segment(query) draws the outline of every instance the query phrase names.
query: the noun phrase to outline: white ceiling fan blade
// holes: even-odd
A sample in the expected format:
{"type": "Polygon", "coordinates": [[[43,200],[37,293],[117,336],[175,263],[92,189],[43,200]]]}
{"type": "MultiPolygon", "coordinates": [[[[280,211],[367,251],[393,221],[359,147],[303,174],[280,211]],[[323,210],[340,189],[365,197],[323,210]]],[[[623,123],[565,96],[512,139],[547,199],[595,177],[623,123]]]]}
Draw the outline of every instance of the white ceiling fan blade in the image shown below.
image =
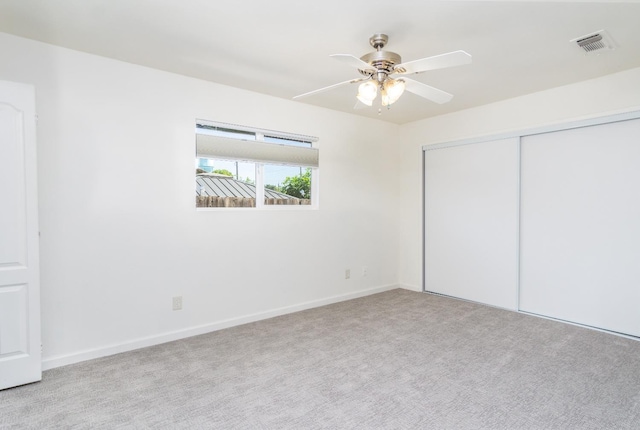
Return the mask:
{"type": "Polygon", "coordinates": [[[395,66],[393,73],[396,74],[412,74],[426,71],[463,65],[471,63],[472,59],[471,55],[461,50],[439,55],[402,63],[395,66]]]}
{"type": "Polygon", "coordinates": [[[350,54],[333,54],[329,56],[340,61],[352,67],[354,67],[360,70],[368,70],[375,71],[374,67],[362,60],[350,54]]]}
{"type": "Polygon", "coordinates": [[[405,82],[405,89],[410,92],[432,101],[436,103],[441,104],[449,102],[453,97],[453,95],[446,92],[433,87],[427,85],[417,81],[406,78],[402,78],[405,82]]]}
{"type": "Polygon", "coordinates": [[[360,82],[368,79],[370,78],[356,78],[358,79],[354,79],[346,81],[345,81],[315,90],[309,92],[294,96],[293,99],[297,99],[317,94],[322,92],[327,91],[340,86],[348,84],[360,82]]]}

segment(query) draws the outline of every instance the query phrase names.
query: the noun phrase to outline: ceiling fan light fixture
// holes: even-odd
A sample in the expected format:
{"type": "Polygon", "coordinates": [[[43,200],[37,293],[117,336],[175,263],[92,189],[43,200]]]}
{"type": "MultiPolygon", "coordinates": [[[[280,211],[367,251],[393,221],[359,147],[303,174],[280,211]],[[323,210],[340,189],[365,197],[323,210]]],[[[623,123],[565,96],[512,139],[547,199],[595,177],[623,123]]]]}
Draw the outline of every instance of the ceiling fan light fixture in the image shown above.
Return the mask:
{"type": "Polygon", "coordinates": [[[368,106],[372,106],[374,100],[377,96],[377,84],[373,81],[370,80],[365,82],[360,85],[358,90],[357,99],[363,103],[368,106]]]}
{"type": "Polygon", "coordinates": [[[392,104],[396,102],[400,97],[403,93],[405,89],[405,81],[401,79],[392,79],[390,78],[385,81],[383,85],[382,98],[383,106],[387,106],[392,104]]]}
{"type": "Polygon", "coordinates": [[[309,96],[348,84],[359,83],[356,107],[373,106],[379,89],[381,96],[381,102],[383,106],[389,106],[397,101],[406,90],[416,95],[440,104],[449,102],[454,95],[403,76],[410,75],[438,69],[459,66],[471,63],[472,57],[467,52],[460,50],[402,63],[401,55],[383,49],[388,41],[388,36],[377,32],[369,40],[371,46],[376,50],[359,57],[349,54],[333,54],[332,57],[353,67],[360,73],[362,77],[342,82],[292,97],[296,99],[309,96]]]}

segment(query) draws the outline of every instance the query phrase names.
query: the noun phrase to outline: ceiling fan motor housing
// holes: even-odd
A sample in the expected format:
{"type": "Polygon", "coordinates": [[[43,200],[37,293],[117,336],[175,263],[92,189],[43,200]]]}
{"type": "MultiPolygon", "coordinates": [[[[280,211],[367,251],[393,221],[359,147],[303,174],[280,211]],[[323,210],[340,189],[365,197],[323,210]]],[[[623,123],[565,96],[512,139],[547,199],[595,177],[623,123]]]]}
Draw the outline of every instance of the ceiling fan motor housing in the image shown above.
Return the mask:
{"type": "MultiPolygon", "coordinates": [[[[388,74],[392,72],[395,65],[401,63],[401,58],[399,54],[392,52],[379,50],[371,53],[366,54],[359,59],[371,65],[376,71],[380,72],[382,71],[388,74]]],[[[372,71],[362,70],[358,69],[360,73],[366,76],[370,76],[372,71]]]]}

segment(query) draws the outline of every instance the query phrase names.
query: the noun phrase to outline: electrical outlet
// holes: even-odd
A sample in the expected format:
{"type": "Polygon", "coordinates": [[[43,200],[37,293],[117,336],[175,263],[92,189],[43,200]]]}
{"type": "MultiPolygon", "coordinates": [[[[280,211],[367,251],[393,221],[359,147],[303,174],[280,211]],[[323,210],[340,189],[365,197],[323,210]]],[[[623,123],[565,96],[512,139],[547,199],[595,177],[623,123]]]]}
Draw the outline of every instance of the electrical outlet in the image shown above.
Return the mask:
{"type": "Polygon", "coordinates": [[[182,296],[177,296],[172,298],[172,308],[174,311],[181,310],[182,310],[182,296]]]}
{"type": "Polygon", "coordinates": [[[368,270],[367,266],[363,266],[362,269],[362,276],[365,277],[367,276],[367,272],[368,270]]]}
{"type": "Polygon", "coordinates": [[[345,272],[345,279],[350,279],[350,269],[346,269],[345,272]]]}

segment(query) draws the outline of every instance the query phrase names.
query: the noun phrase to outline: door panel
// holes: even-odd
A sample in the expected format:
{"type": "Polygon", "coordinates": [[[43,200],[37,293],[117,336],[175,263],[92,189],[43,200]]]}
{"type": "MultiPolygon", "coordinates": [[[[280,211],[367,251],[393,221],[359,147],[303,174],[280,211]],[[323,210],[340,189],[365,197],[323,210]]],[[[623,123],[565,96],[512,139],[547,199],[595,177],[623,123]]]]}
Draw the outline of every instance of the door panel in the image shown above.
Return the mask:
{"type": "Polygon", "coordinates": [[[26,217],[24,167],[24,163],[22,139],[22,113],[12,105],[0,103],[0,136],[2,136],[2,145],[0,145],[0,161],[2,168],[0,172],[0,194],[3,208],[0,212],[0,263],[0,268],[20,266],[24,267],[26,263],[26,217]]]}
{"type": "Polygon", "coordinates": [[[635,119],[523,137],[522,142],[521,276],[520,309],[524,311],[640,337],[640,203],[638,189],[640,182],[640,119],[635,119]]]}
{"type": "Polygon", "coordinates": [[[28,351],[28,339],[27,326],[26,322],[28,318],[27,290],[26,285],[18,285],[14,286],[5,286],[0,289],[0,356],[7,356],[10,354],[26,354],[28,351]]]}
{"type": "Polygon", "coordinates": [[[0,203],[0,293],[0,390],[36,381],[41,378],[38,232],[36,178],[35,99],[33,86],[0,81],[0,203]]]}
{"type": "Polygon", "coordinates": [[[425,150],[425,162],[425,206],[424,211],[425,221],[425,290],[515,310],[517,303],[518,161],[518,138],[509,138],[495,141],[425,150]]]}

